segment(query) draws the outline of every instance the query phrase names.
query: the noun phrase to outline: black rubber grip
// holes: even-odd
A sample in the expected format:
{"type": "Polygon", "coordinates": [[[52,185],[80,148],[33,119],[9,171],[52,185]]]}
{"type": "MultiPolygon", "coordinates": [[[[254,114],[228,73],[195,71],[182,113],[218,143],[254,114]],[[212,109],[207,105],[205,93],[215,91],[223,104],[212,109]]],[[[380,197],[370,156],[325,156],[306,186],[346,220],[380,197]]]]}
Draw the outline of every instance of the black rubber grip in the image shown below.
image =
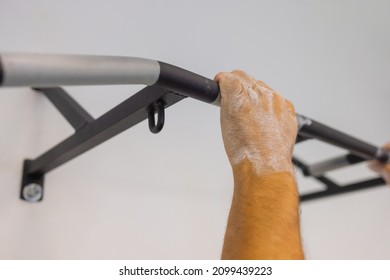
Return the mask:
{"type": "Polygon", "coordinates": [[[3,83],[4,74],[3,67],[1,57],[0,58],[0,87],[3,83]]]}
{"type": "Polygon", "coordinates": [[[157,85],[185,96],[191,97],[207,103],[213,103],[218,97],[219,93],[219,89],[218,85],[215,81],[178,67],[159,61],[160,67],[160,74],[159,78],[155,84],[157,85]]]}

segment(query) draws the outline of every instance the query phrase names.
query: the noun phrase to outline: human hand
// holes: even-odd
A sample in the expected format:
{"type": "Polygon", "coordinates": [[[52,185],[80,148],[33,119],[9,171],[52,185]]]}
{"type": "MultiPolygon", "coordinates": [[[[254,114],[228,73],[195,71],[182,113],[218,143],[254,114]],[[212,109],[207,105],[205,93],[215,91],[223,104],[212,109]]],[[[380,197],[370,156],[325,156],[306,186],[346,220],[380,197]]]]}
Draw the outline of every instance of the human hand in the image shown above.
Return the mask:
{"type": "Polygon", "coordinates": [[[283,171],[294,172],[291,161],[293,149],[297,134],[297,123],[294,107],[291,102],[285,99],[271,88],[263,82],[254,79],[244,72],[236,70],[230,73],[223,72],[218,74],[214,79],[219,83],[221,94],[221,126],[223,139],[226,151],[233,170],[238,167],[244,162],[248,162],[253,169],[258,175],[263,175],[283,171]]]}
{"type": "MultiPolygon", "coordinates": [[[[386,184],[390,185],[390,164],[388,163],[382,163],[376,160],[373,160],[369,162],[368,166],[374,171],[380,173],[383,178],[386,182],[386,184]]],[[[386,144],[385,144],[383,148],[385,150],[390,152],[390,142],[386,144]]]]}

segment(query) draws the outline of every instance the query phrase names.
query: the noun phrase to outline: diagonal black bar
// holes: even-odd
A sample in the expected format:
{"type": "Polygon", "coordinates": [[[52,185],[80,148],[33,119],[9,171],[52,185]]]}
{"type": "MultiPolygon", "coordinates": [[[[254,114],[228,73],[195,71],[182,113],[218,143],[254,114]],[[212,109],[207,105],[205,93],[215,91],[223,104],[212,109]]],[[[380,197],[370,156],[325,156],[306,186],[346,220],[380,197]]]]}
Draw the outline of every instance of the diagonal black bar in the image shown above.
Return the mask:
{"type": "Polygon", "coordinates": [[[340,187],[328,189],[328,190],[302,195],[300,197],[300,201],[302,202],[315,199],[332,196],[359,190],[371,188],[380,186],[385,185],[385,181],[381,178],[374,178],[376,179],[372,179],[340,187]]]}
{"type": "Polygon", "coordinates": [[[0,86],[1,86],[3,82],[4,74],[2,62],[1,57],[0,58],[0,86]]]}
{"type": "Polygon", "coordinates": [[[292,159],[292,163],[301,170],[305,177],[306,176],[310,176],[310,174],[308,172],[308,165],[299,159],[294,156],[292,159]]]}
{"type": "Polygon", "coordinates": [[[310,140],[314,138],[310,137],[309,137],[301,135],[298,133],[295,144],[297,144],[303,142],[307,140],[310,140]]]}
{"type": "Polygon", "coordinates": [[[314,178],[326,185],[326,190],[328,191],[332,191],[337,189],[341,187],[334,182],[328,178],[324,176],[319,176],[317,177],[312,177],[314,178]]]}
{"type": "Polygon", "coordinates": [[[66,91],[59,87],[54,87],[52,88],[34,88],[34,90],[41,92],[48,98],[73,127],[73,128],[77,130],[81,128],[91,122],[95,120],[89,113],[76,102],[66,91]]]}
{"type": "Polygon", "coordinates": [[[77,132],[34,160],[31,161],[28,167],[28,174],[40,174],[45,173],[83,153],[110,138],[148,118],[148,107],[158,101],[162,101],[167,108],[186,97],[171,93],[164,89],[150,86],[143,89],[108,112],[99,118],[76,131],[77,132]]]}

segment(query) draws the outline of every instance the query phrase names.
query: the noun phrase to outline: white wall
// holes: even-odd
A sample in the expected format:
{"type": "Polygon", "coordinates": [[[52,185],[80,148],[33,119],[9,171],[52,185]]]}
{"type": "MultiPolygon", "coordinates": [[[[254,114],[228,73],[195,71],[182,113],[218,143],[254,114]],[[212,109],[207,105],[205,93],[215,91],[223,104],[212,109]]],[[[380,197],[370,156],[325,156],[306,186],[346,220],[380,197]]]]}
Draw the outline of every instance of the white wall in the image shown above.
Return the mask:
{"type": "MultiPolygon", "coordinates": [[[[168,62],[212,78],[217,72],[239,68],[266,82],[295,103],[297,111],[379,146],[390,138],[389,120],[390,24],[388,1],[165,1],[38,1],[0,0],[0,51],[121,55],[151,58],[168,62]]],[[[28,204],[18,199],[22,162],[24,158],[34,158],[72,133],[72,129],[44,97],[27,89],[0,89],[0,259],[219,259],[232,191],[232,176],[225,154],[220,133],[218,108],[192,100],[185,100],[167,111],[166,126],[160,135],[151,135],[146,123],[142,123],[47,174],[44,201],[38,204],[28,204]]],[[[306,254],[308,259],[390,259],[390,188],[381,188],[310,202],[302,205],[302,229],[306,254]]],[[[106,87],[69,87],[70,94],[96,118],[141,88],[130,86],[106,87]]],[[[340,154],[340,150],[313,142],[297,147],[296,152],[310,162],[340,154]]],[[[373,175],[362,165],[333,175],[344,181],[373,175]]],[[[302,191],[318,188],[318,184],[299,175],[299,183],[302,191]]]]}

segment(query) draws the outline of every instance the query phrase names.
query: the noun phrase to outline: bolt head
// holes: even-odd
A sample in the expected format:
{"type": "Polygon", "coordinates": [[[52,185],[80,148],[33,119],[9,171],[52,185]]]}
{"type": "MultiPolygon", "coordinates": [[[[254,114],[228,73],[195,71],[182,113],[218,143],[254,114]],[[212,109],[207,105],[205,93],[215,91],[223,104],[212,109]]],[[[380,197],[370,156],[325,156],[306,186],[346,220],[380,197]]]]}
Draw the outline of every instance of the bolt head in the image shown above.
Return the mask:
{"type": "Polygon", "coordinates": [[[37,202],[42,199],[43,193],[43,188],[41,185],[34,183],[32,183],[25,186],[24,187],[22,193],[23,198],[27,201],[30,202],[37,202]]]}

